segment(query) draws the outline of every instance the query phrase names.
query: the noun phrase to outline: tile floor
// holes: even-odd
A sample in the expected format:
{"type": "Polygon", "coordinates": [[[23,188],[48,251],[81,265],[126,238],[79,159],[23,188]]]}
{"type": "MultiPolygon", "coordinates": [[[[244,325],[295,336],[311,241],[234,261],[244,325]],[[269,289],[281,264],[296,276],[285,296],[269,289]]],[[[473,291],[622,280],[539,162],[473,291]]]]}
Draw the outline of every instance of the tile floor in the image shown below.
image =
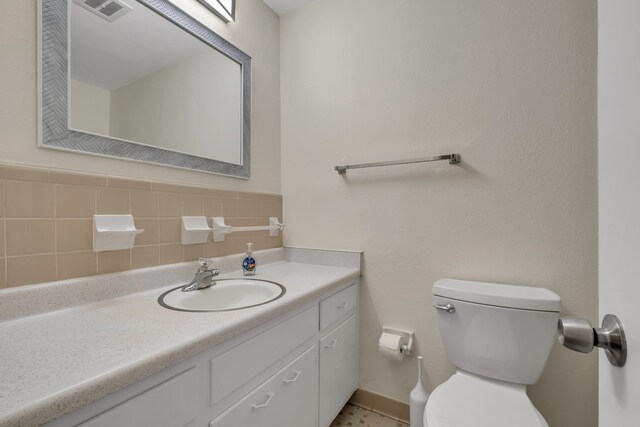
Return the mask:
{"type": "Polygon", "coordinates": [[[408,425],[399,421],[376,413],[350,404],[347,404],[340,412],[338,416],[331,425],[331,427],[404,427],[408,425]]]}

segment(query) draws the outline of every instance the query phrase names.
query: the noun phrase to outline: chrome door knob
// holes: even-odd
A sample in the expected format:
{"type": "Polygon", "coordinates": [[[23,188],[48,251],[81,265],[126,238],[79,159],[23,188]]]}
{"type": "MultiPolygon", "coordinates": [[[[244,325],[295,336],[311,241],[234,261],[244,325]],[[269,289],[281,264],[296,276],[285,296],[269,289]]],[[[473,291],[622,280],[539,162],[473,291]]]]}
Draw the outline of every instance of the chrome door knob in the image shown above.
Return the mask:
{"type": "Polygon", "coordinates": [[[586,319],[576,318],[560,318],[558,322],[558,339],[561,344],[572,350],[583,353],[589,353],[592,351],[595,344],[595,334],[594,329],[590,322],[586,319]]]}
{"type": "Polygon", "coordinates": [[[627,355],[627,347],[626,338],[622,324],[617,316],[608,314],[603,318],[602,328],[593,328],[590,322],[586,319],[572,318],[560,318],[558,322],[558,338],[561,344],[570,349],[576,351],[583,353],[590,353],[595,346],[604,349],[608,360],[613,366],[620,367],[625,366],[627,355]]]}

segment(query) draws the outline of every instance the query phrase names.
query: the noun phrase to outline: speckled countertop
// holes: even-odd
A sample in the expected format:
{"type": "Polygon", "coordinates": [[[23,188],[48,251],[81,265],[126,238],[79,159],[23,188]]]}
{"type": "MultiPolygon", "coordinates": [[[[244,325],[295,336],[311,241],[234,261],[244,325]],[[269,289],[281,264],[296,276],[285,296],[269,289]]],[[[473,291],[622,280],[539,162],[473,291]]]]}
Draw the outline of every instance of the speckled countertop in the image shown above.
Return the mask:
{"type": "MultiPolygon", "coordinates": [[[[213,346],[315,298],[360,275],[360,267],[300,263],[300,256],[294,258],[299,262],[279,261],[261,267],[257,277],[282,283],[287,289],[286,295],[269,304],[244,310],[210,313],[191,313],[168,310],[157,303],[157,298],[162,292],[183,283],[178,283],[55,310],[0,322],[0,426],[35,426],[44,424],[213,346]]],[[[239,277],[239,272],[220,275],[220,277],[239,277]]]]}

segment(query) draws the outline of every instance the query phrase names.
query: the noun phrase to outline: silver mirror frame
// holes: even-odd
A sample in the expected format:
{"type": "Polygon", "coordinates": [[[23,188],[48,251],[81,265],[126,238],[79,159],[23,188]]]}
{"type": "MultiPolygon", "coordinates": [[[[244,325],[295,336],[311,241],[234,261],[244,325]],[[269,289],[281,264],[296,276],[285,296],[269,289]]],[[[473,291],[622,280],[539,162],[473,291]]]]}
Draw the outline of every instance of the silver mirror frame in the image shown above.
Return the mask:
{"type": "Polygon", "coordinates": [[[168,166],[172,167],[244,178],[250,178],[251,102],[251,58],[236,47],[167,0],[135,0],[147,7],[241,65],[243,88],[243,128],[242,132],[243,164],[238,165],[177,152],[160,148],[72,130],[68,126],[68,0],[39,0],[39,90],[39,146],[59,150],[70,151],[168,166]]]}

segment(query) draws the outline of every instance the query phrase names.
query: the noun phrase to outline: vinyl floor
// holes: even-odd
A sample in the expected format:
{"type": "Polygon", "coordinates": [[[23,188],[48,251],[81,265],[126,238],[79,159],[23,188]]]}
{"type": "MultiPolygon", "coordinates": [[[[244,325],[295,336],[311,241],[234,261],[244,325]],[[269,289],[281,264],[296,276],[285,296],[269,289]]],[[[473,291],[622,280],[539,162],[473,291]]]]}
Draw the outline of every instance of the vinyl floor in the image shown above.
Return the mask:
{"type": "Polygon", "coordinates": [[[406,424],[399,421],[376,413],[350,404],[347,404],[340,412],[336,419],[332,422],[331,427],[406,427],[406,424]]]}

